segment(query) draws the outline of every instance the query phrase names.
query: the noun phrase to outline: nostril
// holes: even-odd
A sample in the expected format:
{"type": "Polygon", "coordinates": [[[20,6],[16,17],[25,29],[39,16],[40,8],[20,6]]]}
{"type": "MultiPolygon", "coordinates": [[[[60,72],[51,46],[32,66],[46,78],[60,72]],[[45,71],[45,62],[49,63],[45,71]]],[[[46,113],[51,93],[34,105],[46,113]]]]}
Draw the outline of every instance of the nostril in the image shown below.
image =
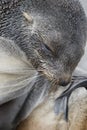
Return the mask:
{"type": "Polygon", "coordinates": [[[61,86],[67,86],[69,83],[69,81],[65,81],[63,80],[61,81],[60,79],[59,84],[61,86]]]}

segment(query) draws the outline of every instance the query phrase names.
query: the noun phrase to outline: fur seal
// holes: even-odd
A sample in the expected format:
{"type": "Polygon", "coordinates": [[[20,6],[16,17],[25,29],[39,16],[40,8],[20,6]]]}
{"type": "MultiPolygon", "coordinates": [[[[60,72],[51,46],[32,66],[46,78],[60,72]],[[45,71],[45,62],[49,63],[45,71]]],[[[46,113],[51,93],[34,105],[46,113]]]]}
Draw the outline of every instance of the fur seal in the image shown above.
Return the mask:
{"type": "Polygon", "coordinates": [[[0,97],[1,95],[0,102],[0,106],[1,104],[0,110],[7,113],[13,106],[11,100],[16,107],[14,111],[16,115],[11,114],[10,120],[4,120],[9,118],[8,114],[4,115],[3,124],[6,124],[2,126],[2,122],[0,122],[0,128],[4,130],[5,129],[13,129],[19,122],[27,117],[33,110],[39,104],[43,101],[45,96],[49,93],[49,88],[56,86],[66,86],[70,82],[72,74],[75,68],[79,62],[81,58],[84,53],[84,49],[86,41],[87,23],[85,14],[83,8],[78,0],[38,0],[16,0],[12,1],[8,0],[1,0],[0,3],[0,41],[1,49],[0,53],[2,57],[3,61],[0,72],[1,76],[6,81],[5,85],[2,79],[0,82],[0,97]],[[14,64],[10,64],[9,70],[7,65],[9,58],[13,61],[15,60],[14,64]],[[21,100],[21,106],[19,102],[14,104],[20,96],[23,96],[24,94],[23,100],[21,100]],[[8,104],[7,109],[3,109],[5,103],[8,104]],[[9,80],[7,82],[6,75],[9,80]],[[4,68],[2,72],[3,66],[4,68]],[[32,74],[31,72],[32,69],[32,74]],[[32,83],[31,81],[32,78],[32,83]]]}
{"type": "Polygon", "coordinates": [[[71,1],[65,0],[53,0],[55,1],[49,0],[36,0],[30,0],[22,1],[16,0],[13,2],[8,1],[10,0],[1,0],[0,6],[1,8],[0,17],[1,15],[0,26],[0,36],[11,39],[16,44],[17,44],[27,57],[28,61],[31,62],[31,63],[36,70],[44,74],[48,79],[53,80],[58,84],[64,86],[66,86],[70,81],[72,73],[80,60],[83,54],[86,40],[86,17],[83,9],[78,0],[69,0],[71,1]]]}

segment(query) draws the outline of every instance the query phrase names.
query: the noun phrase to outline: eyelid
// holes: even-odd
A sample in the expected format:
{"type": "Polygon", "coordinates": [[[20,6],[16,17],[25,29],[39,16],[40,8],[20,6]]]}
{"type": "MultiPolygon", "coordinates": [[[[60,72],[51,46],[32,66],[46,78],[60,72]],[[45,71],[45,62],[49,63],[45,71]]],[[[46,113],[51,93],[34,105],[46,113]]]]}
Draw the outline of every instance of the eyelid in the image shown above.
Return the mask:
{"type": "Polygon", "coordinates": [[[44,45],[47,49],[48,50],[52,53],[54,53],[54,50],[49,41],[46,37],[47,36],[42,35],[41,33],[40,35],[44,45]]]}
{"type": "Polygon", "coordinates": [[[50,51],[53,53],[54,53],[54,51],[50,44],[48,44],[44,43],[45,47],[50,51]]]}
{"type": "Polygon", "coordinates": [[[44,45],[47,49],[48,50],[52,52],[52,51],[49,47],[49,45],[48,47],[45,43],[44,45]]]}

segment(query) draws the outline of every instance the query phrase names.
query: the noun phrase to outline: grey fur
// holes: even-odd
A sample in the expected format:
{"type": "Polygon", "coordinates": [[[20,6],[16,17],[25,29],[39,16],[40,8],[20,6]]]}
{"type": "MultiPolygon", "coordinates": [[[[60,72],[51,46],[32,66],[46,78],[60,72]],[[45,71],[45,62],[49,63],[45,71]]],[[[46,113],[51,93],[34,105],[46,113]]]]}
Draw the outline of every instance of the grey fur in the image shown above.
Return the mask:
{"type": "Polygon", "coordinates": [[[55,1],[49,0],[44,0],[46,1],[40,0],[24,0],[26,1],[21,0],[19,4],[19,6],[17,6],[12,9],[13,6],[6,10],[10,10],[10,11],[7,15],[3,14],[0,15],[3,16],[0,22],[0,35],[6,38],[6,37],[14,41],[14,43],[18,45],[26,54],[28,58],[32,63],[35,68],[43,67],[43,64],[41,64],[41,59],[45,64],[46,62],[45,67],[46,71],[50,71],[50,73],[52,73],[54,77],[63,78],[64,73],[65,74],[70,75],[71,75],[73,70],[74,70],[80,59],[83,54],[83,52],[86,40],[86,18],[83,9],[80,4],[78,0],[53,0],[55,1]],[[33,24],[28,23],[24,17],[23,16],[22,11],[26,11],[28,14],[32,16],[33,20],[33,24]],[[48,44],[49,42],[52,49],[53,48],[54,52],[49,51],[44,44],[48,44]],[[62,76],[61,73],[63,73],[63,74],[62,76]],[[38,54],[36,52],[37,50],[38,54]]]}

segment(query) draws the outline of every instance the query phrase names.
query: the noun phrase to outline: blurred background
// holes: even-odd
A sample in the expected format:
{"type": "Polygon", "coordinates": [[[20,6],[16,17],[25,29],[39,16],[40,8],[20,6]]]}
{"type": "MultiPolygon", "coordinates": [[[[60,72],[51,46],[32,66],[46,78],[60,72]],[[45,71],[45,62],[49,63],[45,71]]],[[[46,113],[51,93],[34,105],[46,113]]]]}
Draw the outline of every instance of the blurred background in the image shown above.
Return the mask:
{"type": "MultiPolygon", "coordinates": [[[[81,60],[79,64],[79,69],[80,67],[82,71],[87,74],[87,42],[86,44],[85,53],[81,60]]],[[[81,2],[86,14],[87,17],[87,0],[80,0],[80,2],[81,2]]]]}
{"type": "Polygon", "coordinates": [[[80,0],[85,10],[87,16],[87,0],[80,0]]]}

